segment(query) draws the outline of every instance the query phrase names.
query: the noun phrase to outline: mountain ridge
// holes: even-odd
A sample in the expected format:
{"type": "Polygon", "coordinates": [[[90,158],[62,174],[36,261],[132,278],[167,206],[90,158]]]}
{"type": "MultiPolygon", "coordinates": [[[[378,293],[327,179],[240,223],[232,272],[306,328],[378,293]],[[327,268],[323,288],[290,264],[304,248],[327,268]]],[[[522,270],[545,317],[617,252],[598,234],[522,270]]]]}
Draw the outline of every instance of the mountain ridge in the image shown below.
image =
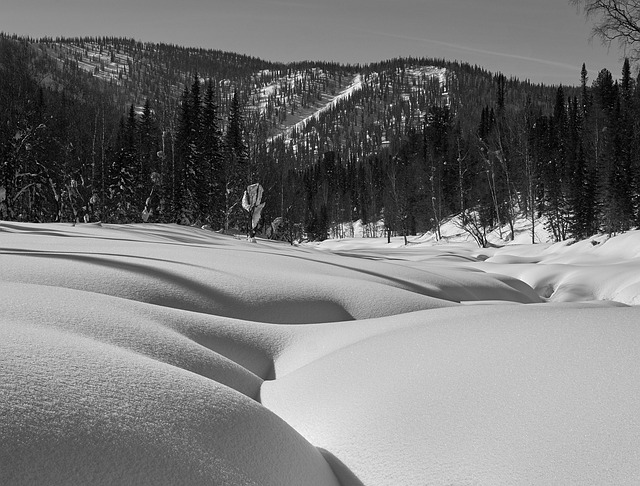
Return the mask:
{"type": "MultiPolygon", "coordinates": [[[[534,215],[536,207],[555,226],[554,238],[565,238],[575,216],[571,210],[556,210],[577,203],[578,184],[589,182],[596,192],[613,191],[613,185],[598,185],[597,179],[616,169],[604,179],[620,178],[627,168],[604,167],[598,154],[613,152],[617,142],[596,135],[592,127],[619,123],[610,106],[628,101],[636,85],[627,75],[625,99],[611,74],[604,69],[589,88],[583,71],[580,88],[547,86],[494,74],[478,66],[430,58],[399,58],[361,65],[310,62],[280,64],[234,53],[143,42],[123,38],[37,39],[0,36],[1,94],[9,107],[0,130],[7,164],[2,173],[5,205],[22,198],[23,212],[4,210],[6,217],[47,220],[69,218],[69,194],[79,194],[90,220],[112,207],[111,219],[133,221],[150,211],[144,204],[157,192],[156,216],[162,221],[193,222],[213,219],[204,198],[226,199],[226,210],[216,209],[216,227],[237,206],[242,187],[259,180],[269,201],[265,214],[266,221],[281,218],[315,238],[326,237],[327,227],[358,218],[365,223],[384,219],[388,230],[404,233],[436,229],[446,215],[465,213],[480,232],[512,220],[517,212],[534,215]],[[237,177],[234,196],[228,192],[229,177],[237,177]],[[100,210],[94,215],[87,201],[95,201],[100,210]],[[46,197],[38,196],[35,189],[50,188],[46,197]],[[36,199],[47,206],[46,212],[33,204],[36,199]],[[600,117],[595,125],[588,121],[594,116],[600,117]],[[180,207],[191,206],[186,216],[180,207]]],[[[601,194],[590,211],[597,213],[609,194],[601,194]]],[[[242,226],[240,210],[235,224],[242,226]]]]}

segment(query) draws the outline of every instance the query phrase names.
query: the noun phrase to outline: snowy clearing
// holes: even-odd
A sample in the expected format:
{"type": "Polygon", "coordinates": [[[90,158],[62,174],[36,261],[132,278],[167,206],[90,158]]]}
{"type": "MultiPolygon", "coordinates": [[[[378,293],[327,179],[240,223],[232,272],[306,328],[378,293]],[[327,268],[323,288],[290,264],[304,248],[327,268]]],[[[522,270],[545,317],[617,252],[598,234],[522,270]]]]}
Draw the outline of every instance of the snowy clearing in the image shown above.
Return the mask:
{"type": "Polygon", "coordinates": [[[640,483],[640,307],[627,305],[640,303],[640,231],[570,244],[516,244],[482,250],[462,238],[436,243],[426,235],[403,247],[398,239],[347,239],[296,247],[263,240],[253,243],[203,230],[173,225],[25,224],[2,222],[0,232],[0,484],[200,484],[249,485],[602,484],[631,485],[640,483]]]}

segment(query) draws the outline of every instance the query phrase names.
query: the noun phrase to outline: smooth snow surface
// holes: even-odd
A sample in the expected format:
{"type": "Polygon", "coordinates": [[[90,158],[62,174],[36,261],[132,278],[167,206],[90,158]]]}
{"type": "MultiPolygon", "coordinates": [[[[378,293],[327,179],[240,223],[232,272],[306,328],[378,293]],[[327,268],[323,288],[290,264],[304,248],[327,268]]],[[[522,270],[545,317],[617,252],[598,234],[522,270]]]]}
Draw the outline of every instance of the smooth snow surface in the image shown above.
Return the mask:
{"type": "Polygon", "coordinates": [[[433,242],[427,234],[404,247],[399,239],[350,239],[296,247],[262,240],[252,243],[204,230],[170,225],[85,225],[0,223],[0,484],[420,485],[431,484],[640,484],[640,308],[626,305],[640,303],[640,232],[570,244],[511,245],[483,250],[461,239],[454,243],[433,242]]]}

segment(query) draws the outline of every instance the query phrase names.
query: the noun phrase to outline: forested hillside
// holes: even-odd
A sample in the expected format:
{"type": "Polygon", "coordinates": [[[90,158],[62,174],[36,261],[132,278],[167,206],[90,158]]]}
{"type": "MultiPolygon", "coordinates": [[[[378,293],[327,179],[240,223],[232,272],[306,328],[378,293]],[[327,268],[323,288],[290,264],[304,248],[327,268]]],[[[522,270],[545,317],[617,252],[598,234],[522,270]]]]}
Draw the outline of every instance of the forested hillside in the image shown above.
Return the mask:
{"type": "Polygon", "coordinates": [[[35,40],[2,35],[0,39],[0,219],[26,221],[178,222],[244,232],[247,220],[240,203],[246,185],[258,182],[265,188],[266,205],[262,216],[267,226],[276,219],[282,237],[319,239],[344,234],[346,223],[360,219],[365,225],[383,220],[388,231],[403,234],[435,230],[445,218],[457,213],[480,244],[486,244],[485,234],[496,225],[512,225],[517,215],[525,214],[536,223],[542,216],[555,238],[584,237],[600,231],[619,232],[638,225],[640,214],[640,89],[626,62],[619,80],[609,71],[576,73],[577,87],[542,86],[488,72],[479,67],[433,59],[396,59],[375,64],[351,66],[310,62],[282,65],[236,54],[111,38],[35,40]]]}

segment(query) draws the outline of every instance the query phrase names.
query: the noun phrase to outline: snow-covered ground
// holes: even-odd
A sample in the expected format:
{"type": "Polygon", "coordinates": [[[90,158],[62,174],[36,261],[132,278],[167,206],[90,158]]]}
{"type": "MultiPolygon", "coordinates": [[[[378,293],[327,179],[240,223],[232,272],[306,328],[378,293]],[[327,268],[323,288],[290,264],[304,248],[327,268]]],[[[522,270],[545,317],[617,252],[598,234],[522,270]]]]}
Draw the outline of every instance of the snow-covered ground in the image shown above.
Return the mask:
{"type": "Polygon", "coordinates": [[[2,222],[0,234],[0,484],[192,484],[259,485],[594,484],[629,485],[640,484],[640,308],[625,304],[640,304],[640,232],[570,244],[514,244],[481,250],[461,234],[436,242],[427,234],[405,246],[395,240],[357,238],[296,247],[262,240],[252,243],[200,229],[170,225],[40,225],[2,222]]]}

